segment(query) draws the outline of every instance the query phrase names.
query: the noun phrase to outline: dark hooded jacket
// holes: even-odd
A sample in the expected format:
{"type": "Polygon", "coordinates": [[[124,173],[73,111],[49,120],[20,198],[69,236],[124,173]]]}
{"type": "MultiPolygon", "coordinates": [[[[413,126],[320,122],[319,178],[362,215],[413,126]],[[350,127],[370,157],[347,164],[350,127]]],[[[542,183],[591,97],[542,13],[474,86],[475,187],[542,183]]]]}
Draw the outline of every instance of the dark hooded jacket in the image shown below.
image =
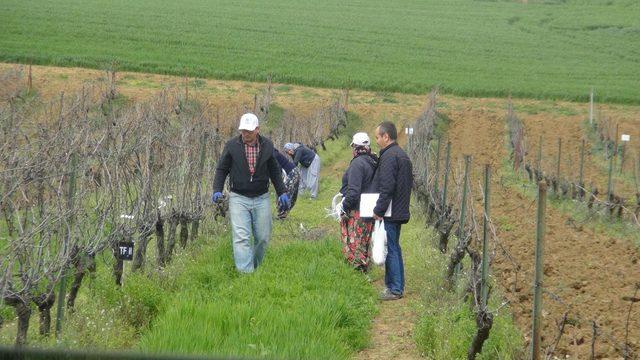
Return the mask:
{"type": "Polygon", "coordinates": [[[222,154],[217,164],[213,185],[213,192],[222,192],[226,178],[229,175],[230,188],[232,192],[248,197],[256,197],[267,193],[269,188],[269,179],[273,184],[278,196],[286,192],[286,188],[283,181],[280,167],[274,155],[274,147],[272,142],[267,138],[259,135],[258,139],[260,148],[258,158],[256,162],[254,174],[251,176],[243,142],[241,136],[234,137],[226,143],[222,154]]]}
{"type": "Polygon", "coordinates": [[[374,177],[374,181],[375,192],[380,193],[378,200],[374,209],[374,214],[380,216],[384,215],[389,205],[392,201],[391,217],[384,220],[403,224],[408,222],[410,218],[410,211],[409,207],[413,180],[412,164],[408,156],[400,146],[394,142],[381,151],[377,169],[374,177]]]}
{"type": "Polygon", "coordinates": [[[312,150],[302,144],[294,150],[293,158],[293,162],[296,166],[300,164],[304,167],[308,168],[314,160],[316,153],[312,150]]]}
{"type": "Polygon", "coordinates": [[[372,185],[373,179],[377,164],[377,156],[370,154],[361,154],[352,159],[349,166],[342,177],[342,186],[340,191],[344,198],[343,207],[346,212],[353,210],[358,210],[360,205],[360,195],[363,193],[373,192],[372,185]]]}

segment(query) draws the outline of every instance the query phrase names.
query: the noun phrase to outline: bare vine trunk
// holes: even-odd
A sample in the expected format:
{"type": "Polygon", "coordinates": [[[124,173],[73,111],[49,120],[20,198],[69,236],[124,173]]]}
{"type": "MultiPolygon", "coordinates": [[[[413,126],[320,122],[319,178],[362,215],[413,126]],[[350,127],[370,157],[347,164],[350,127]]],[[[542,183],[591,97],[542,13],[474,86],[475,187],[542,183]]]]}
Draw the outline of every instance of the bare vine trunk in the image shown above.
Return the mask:
{"type": "Polygon", "coordinates": [[[112,272],[114,276],[116,284],[119,286],[123,285],[122,284],[122,280],[123,270],[124,265],[123,260],[122,260],[118,258],[119,250],[118,245],[119,244],[115,243],[112,249],[115,261],[113,265],[113,270],[112,272]]]}
{"type": "Polygon", "coordinates": [[[30,317],[31,315],[31,310],[28,303],[25,303],[22,299],[15,297],[5,298],[5,302],[6,304],[14,307],[16,314],[18,318],[18,326],[15,345],[18,347],[23,347],[26,343],[30,317]]]}
{"type": "Polygon", "coordinates": [[[43,294],[33,300],[37,306],[40,314],[39,317],[39,334],[42,336],[49,336],[51,327],[51,309],[55,302],[55,292],[51,289],[47,294],[43,294]]]}
{"type": "Polygon", "coordinates": [[[161,217],[160,213],[158,213],[158,217],[155,226],[155,231],[157,243],[157,257],[156,255],[157,261],[157,265],[159,269],[165,266],[165,259],[166,255],[165,250],[165,240],[164,221],[161,217]]]}
{"type": "Polygon", "coordinates": [[[188,221],[186,217],[181,215],[180,220],[180,244],[182,248],[185,248],[187,244],[189,231],[188,228],[188,221]]]}
{"type": "Polygon", "coordinates": [[[172,214],[172,215],[169,219],[169,231],[167,237],[167,247],[165,257],[165,263],[169,263],[173,254],[174,248],[175,248],[178,219],[176,214],[172,214]]]}
{"type": "Polygon", "coordinates": [[[92,270],[95,271],[95,256],[89,255],[87,256],[79,257],[77,261],[73,263],[75,264],[76,271],[72,285],[68,297],[67,302],[67,306],[70,310],[74,308],[76,298],[82,283],[83,279],[87,272],[92,270]]]}
{"type": "Polygon", "coordinates": [[[145,264],[147,245],[148,245],[148,241],[151,235],[151,227],[146,225],[145,226],[144,230],[140,233],[139,238],[137,244],[135,255],[132,266],[132,270],[135,271],[139,270],[143,268],[145,264]]]}
{"type": "Polygon", "coordinates": [[[192,223],[190,237],[190,242],[192,242],[192,243],[197,239],[199,231],[199,219],[195,219],[192,223]]]}
{"type": "Polygon", "coordinates": [[[477,354],[481,353],[484,342],[489,338],[490,331],[492,327],[493,321],[493,315],[485,310],[482,310],[477,313],[476,320],[477,331],[470,346],[468,350],[468,354],[467,359],[470,360],[475,359],[477,354]]]}
{"type": "Polygon", "coordinates": [[[467,244],[463,237],[467,236],[463,234],[461,239],[453,250],[450,256],[450,261],[447,267],[447,276],[446,274],[447,284],[451,290],[454,288],[454,277],[456,270],[457,265],[461,263],[461,262],[464,257],[467,244]]]}

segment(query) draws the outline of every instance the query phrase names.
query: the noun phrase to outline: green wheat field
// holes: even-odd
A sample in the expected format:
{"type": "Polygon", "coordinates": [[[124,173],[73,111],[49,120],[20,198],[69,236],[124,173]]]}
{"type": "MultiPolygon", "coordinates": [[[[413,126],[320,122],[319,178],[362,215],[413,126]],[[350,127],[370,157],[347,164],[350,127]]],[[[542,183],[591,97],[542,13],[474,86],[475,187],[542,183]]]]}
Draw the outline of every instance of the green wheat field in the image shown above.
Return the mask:
{"type": "Polygon", "coordinates": [[[178,1],[152,0],[2,0],[0,4],[0,61],[105,68],[115,63],[118,69],[225,79],[264,80],[271,74],[273,81],[323,87],[347,87],[383,91],[423,93],[438,84],[443,92],[466,96],[507,96],[585,101],[594,86],[601,102],[640,103],[640,3],[636,0],[527,0],[447,0],[395,0],[323,1],[285,0],[257,1],[184,0],[178,1]]]}

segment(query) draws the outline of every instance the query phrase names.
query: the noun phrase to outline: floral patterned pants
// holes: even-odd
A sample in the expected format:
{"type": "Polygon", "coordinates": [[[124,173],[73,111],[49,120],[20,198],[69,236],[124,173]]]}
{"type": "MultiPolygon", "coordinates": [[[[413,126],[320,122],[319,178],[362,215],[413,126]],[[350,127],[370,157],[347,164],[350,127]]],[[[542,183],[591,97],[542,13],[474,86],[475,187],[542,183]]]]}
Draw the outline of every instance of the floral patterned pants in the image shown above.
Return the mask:
{"type": "Polygon", "coordinates": [[[359,211],[351,210],[348,217],[342,217],[341,222],[342,244],[343,242],[342,251],[347,262],[357,270],[366,272],[368,269],[370,254],[369,250],[373,225],[373,222],[361,219],[359,215],[359,211]]]}

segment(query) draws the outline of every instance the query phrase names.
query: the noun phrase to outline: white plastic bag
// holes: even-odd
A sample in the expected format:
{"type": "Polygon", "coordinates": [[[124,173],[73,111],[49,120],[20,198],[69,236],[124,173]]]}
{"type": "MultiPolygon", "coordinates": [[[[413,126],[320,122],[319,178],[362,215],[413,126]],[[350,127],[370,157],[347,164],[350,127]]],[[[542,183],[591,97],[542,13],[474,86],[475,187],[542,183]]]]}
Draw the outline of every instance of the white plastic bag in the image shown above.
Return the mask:
{"type": "Polygon", "coordinates": [[[375,264],[380,266],[384,264],[386,259],[387,251],[387,236],[386,231],[384,225],[384,220],[376,220],[372,234],[372,259],[375,264]]]}
{"type": "Polygon", "coordinates": [[[343,206],[344,199],[341,193],[337,193],[333,198],[332,200],[332,204],[331,209],[326,209],[327,211],[327,216],[330,217],[334,218],[336,221],[340,221],[341,215],[344,213],[343,206]]]}

